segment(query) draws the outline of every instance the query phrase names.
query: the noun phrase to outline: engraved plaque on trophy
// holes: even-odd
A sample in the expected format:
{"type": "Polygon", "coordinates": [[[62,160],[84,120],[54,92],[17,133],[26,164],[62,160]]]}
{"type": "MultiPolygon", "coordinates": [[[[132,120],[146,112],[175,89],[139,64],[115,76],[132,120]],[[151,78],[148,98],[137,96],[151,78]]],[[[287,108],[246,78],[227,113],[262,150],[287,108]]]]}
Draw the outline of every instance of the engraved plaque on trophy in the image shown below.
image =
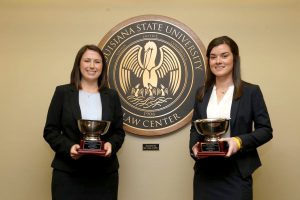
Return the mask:
{"type": "Polygon", "coordinates": [[[229,119],[221,118],[211,118],[209,119],[202,119],[194,121],[194,124],[196,129],[198,133],[204,136],[204,140],[199,142],[198,151],[198,156],[225,156],[228,150],[227,143],[219,140],[220,139],[222,135],[226,133],[229,127],[229,119]]]}
{"type": "Polygon", "coordinates": [[[101,136],[105,135],[107,132],[110,126],[110,121],[96,120],[89,120],[81,119],[77,121],[79,129],[83,135],[83,137],[80,142],[80,148],[78,152],[83,155],[84,154],[105,155],[106,151],[105,149],[104,151],[104,141],[101,140],[101,136]]]}

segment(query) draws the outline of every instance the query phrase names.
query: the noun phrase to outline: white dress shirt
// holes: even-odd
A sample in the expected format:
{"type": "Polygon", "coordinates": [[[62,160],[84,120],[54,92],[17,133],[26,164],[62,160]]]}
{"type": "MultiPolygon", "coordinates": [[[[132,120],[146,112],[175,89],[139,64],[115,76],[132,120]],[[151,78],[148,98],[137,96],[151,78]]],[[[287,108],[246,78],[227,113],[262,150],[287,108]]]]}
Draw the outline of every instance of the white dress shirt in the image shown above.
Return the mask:
{"type": "MultiPolygon", "coordinates": [[[[230,119],[230,115],[232,102],[234,89],[234,85],[230,86],[229,86],[227,90],[222,99],[218,102],[216,90],[216,88],[214,85],[213,89],[212,94],[211,94],[207,108],[207,118],[223,118],[230,119]]],[[[224,137],[230,137],[230,127],[229,127],[227,132],[222,136],[224,137]]]]}
{"type": "Polygon", "coordinates": [[[82,118],[82,119],[93,120],[102,120],[102,105],[101,101],[100,94],[99,92],[95,93],[91,93],[81,90],[79,90],[79,102],[82,118]]]}

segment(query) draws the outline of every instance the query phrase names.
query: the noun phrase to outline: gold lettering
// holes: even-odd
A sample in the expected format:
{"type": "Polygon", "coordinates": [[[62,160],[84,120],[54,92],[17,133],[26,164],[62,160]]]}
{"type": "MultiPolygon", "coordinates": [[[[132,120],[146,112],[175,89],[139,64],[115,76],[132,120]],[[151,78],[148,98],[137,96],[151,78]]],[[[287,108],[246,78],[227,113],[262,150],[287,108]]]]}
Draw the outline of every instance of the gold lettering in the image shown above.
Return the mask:
{"type": "Polygon", "coordinates": [[[173,116],[175,119],[176,120],[180,119],[180,118],[177,113],[174,113],[173,116]]]}
{"type": "Polygon", "coordinates": [[[164,24],[158,24],[158,29],[156,30],[161,31],[162,31],[163,25],[164,24]]]}
{"type": "Polygon", "coordinates": [[[133,125],[138,125],[139,124],[141,120],[130,116],[129,116],[123,120],[125,121],[123,122],[126,122],[133,125]]]}
{"type": "Polygon", "coordinates": [[[160,119],[158,122],[156,119],[155,123],[155,127],[162,127],[163,125],[160,119]]]}
{"type": "Polygon", "coordinates": [[[149,124],[149,120],[145,120],[144,122],[143,120],[143,126],[147,128],[149,127],[148,122],[149,124]],[[146,123],[147,123],[147,124],[146,125],[146,123]]]}
{"type": "Polygon", "coordinates": [[[176,112],[175,114],[171,115],[167,116],[169,117],[160,118],[162,119],[152,120],[144,120],[143,123],[142,123],[145,128],[160,128],[168,125],[173,123],[177,121],[181,118],[176,112]]]}
{"type": "Polygon", "coordinates": [[[122,30],[120,34],[117,35],[109,41],[107,45],[104,47],[103,52],[107,60],[109,60],[109,56],[111,56],[115,49],[120,43],[131,35],[135,33],[135,32],[131,27],[128,29],[122,30]]]}
{"type": "Polygon", "coordinates": [[[154,121],[152,119],[150,122],[150,127],[153,128],[154,128],[154,121]]]}
{"type": "Polygon", "coordinates": [[[137,32],[144,31],[162,31],[163,27],[163,24],[157,23],[158,22],[153,22],[151,23],[141,23],[136,25],[136,28],[137,32]]]}
{"type": "Polygon", "coordinates": [[[185,45],[187,48],[189,44],[193,42],[189,41],[185,43],[185,45]]]}
{"type": "Polygon", "coordinates": [[[172,27],[171,29],[168,25],[166,28],[166,33],[171,33],[172,29],[172,27]],[[170,30],[169,31],[169,29],[170,29],[170,30]]]}

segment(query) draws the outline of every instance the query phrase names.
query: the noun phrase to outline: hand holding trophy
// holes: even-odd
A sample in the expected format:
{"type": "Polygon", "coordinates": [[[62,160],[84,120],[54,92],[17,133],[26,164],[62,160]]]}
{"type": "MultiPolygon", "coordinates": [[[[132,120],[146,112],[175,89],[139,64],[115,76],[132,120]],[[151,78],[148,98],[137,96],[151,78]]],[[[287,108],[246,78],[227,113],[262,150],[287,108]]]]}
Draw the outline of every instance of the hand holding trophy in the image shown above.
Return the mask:
{"type": "Polygon", "coordinates": [[[83,138],[80,142],[80,149],[78,150],[79,154],[83,155],[86,154],[91,154],[104,156],[106,154],[106,150],[104,148],[104,141],[101,140],[101,136],[105,135],[107,132],[110,126],[111,121],[95,120],[87,120],[81,119],[77,121],[78,123],[79,130],[83,133],[83,138]]]}
{"type": "Polygon", "coordinates": [[[198,133],[204,136],[204,140],[199,142],[198,149],[197,157],[210,156],[225,156],[227,152],[226,142],[222,141],[219,141],[222,135],[226,133],[229,127],[229,119],[221,118],[212,118],[208,119],[202,119],[194,121],[194,124],[196,129],[198,133]]]}

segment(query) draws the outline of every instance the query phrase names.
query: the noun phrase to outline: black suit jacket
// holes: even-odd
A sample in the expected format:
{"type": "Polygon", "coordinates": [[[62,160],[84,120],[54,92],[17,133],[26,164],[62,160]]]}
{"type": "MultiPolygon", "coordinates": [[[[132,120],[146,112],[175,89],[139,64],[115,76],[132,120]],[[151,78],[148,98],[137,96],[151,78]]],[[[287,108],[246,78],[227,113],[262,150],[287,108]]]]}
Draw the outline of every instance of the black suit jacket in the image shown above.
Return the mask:
{"type": "Polygon", "coordinates": [[[108,158],[91,155],[86,155],[77,160],[73,160],[70,156],[70,149],[72,145],[79,144],[82,134],[79,130],[77,124],[77,120],[82,118],[79,103],[79,91],[71,84],[66,85],[58,86],[55,91],[49,108],[43,136],[55,152],[55,156],[51,165],[53,168],[69,172],[92,170],[96,170],[99,172],[109,173],[117,170],[119,165],[116,153],[121,147],[123,143],[125,135],[123,128],[123,116],[120,101],[117,92],[111,89],[103,89],[100,93],[102,105],[102,119],[110,121],[112,122],[107,134],[102,137],[103,140],[112,143],[112,155],[108,158]]]}
{"type": "MultiPolygon", "coordinates": [[[[268,112],[259,86],[244,82],[243,83],[243,95],[238,99],[232,101],[230,127],[232,137],[237,136],[241,138],[242,142],[242,149],[236,154],[231,157],[236,161],[239,170],[242,176],[246,177],[252,174],[261,164],[256,148],[270,140],[273,137],[271,124],[268,112]]],[[[202,102],[196,101],[194,107],[193,122],[197,119],[202,119],[207,118],[207,112],[206,114],[207,107],[212,91],[212,86],[206,93],[202,102]]],[[[201,159],[196,159],[192,154],[192,148],[197,141],[203,139],[203,136],[201,136],[197,133],[193,123],[192,124],[190,134],[190,151],[192,156],[196,161],[195,166],[195,170],[201,169],[201,165],[205,164],[207,158],[201,159]]]]}

